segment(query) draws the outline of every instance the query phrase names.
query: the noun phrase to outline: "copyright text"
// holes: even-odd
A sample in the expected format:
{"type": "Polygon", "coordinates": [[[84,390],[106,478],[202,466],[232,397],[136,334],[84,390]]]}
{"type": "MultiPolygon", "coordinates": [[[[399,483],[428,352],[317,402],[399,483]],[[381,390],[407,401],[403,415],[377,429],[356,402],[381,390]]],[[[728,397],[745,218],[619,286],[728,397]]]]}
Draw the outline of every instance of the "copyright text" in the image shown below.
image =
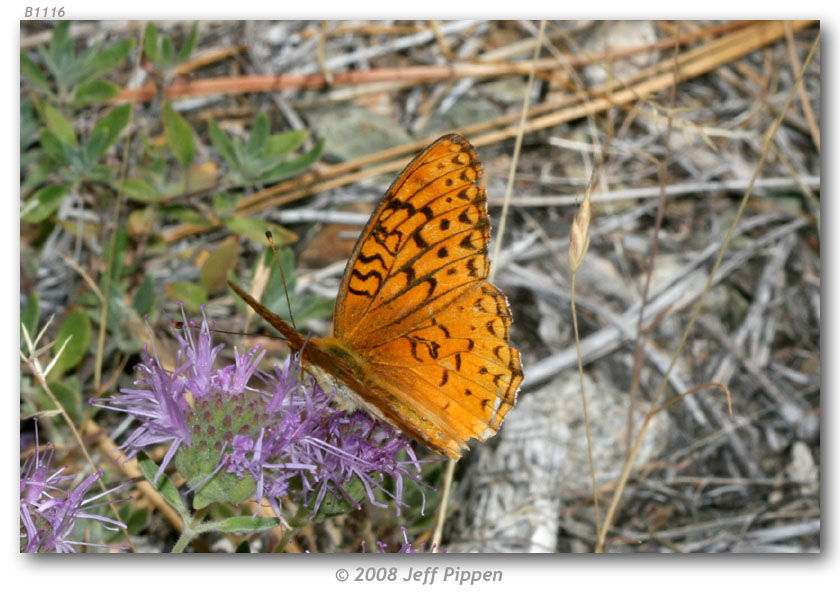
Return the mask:
{"type": "Polygon", "coordinates": [[[356,567],[352,575],[346,569],[340,569],[336,573],[337,580],[343,582],[347,581],[362,582],[411,582],[429,586],[441,583],[462,585],[474,585],[480,582],[502,582],[503,572],[499,570],[481,570],[465,569],[458,567],[429,567],[421,569],[413,567],[400,569],[396,567],[356,567]]]}

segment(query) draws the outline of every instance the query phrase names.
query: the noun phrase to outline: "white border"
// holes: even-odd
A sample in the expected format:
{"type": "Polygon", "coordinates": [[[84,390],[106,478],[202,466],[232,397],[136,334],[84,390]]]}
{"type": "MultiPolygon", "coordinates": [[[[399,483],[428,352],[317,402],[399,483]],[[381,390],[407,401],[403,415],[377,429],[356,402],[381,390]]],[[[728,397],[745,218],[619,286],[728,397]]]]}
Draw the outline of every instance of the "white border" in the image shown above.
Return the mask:
{"type": "MultiPolygon", "coordinates": [[[[523,592],[539,597],[584,598],[711,598],[720,597],[773,598],[820,598],[838,571],[831,520],[824,520],[823,556],[769,557],[628,555],[618,556],[477,556],[473,557],[369,556],[180,556],[20,556],[17,551],[16,507],[8,506],[1,512],[9,526],[2,534],[3,559],[13,587],[5,586],[12,596],[42,595],[68,599],[106,595],[116,598],[180,597],[185,598],[266,596],[311,597],[318,591],[335,593],[337,597],[370,597],[429,598],[444,596],[521,599],[523,592]],[[503,584],[466,587],[338,583],[335,578],[335,569],[377,565],[400,567],[454,564],[467,568],[501,568],[505,572],[503,584]]],[[[300,3],[245,0],[223,3],[150,0],[134,3],[93,0],[64,3],[73,19],[156,19],[341,18],[458,18],[474,16],[501,18],[549,17],[560,18],[753,18],[762,13],[767,18],[823,18],[823,65],[831,71],[825,75],[823,114],[830,126],[824,133],[825,156],[833,158],[832,143],[837,128],[830,112],[837,100],[833,84],[838,63],[833,36],[835,9],[827,2],[802,1],[770,7],[766,4],[708,0],[701,3],[647,2],[607,2],[570,5],[533,0],[517,0],[505,4],[471,0],[426,0],[416,5],[382,1],[300,3]],[[581,11],[571,15],[561,14],[566,10],[581,11]]],[[[19,265],[17,134],[19,23],[26,1],[4,5],[2,80],[7,83],[3,99],[7,131],[2,160],[9,188],[3,208],[10,213],[2,220],[2,281],[7,282],[2,322],[6,339],[2,379],[13,394],[18,380],[17,333],[19,265]]],[[[16,415],[9,415],[7,441],[8,488],[5,497],[16,504],[18,491],[13,477],[18,471],[16,415]]],[[[835,499],[835,479],[827,472],[837,465],[834,445],[826,435],[823,462],[824,499],[835,499]]],[[[825,274],[827,306],[835,306],[836,249],[831,236],[823,238],[830,272],[825,274]]],[[[824,355],[834,358],[836,323],[831,310],[825,312],[824,355]]],[[[837,432],[837,408],[823,405],[827,432],[837,432]]],[[[833,369],[827,369],[823,389],[826,399],[834,397],[833,369]]],[[[830,204],[823,230],[835,233],[839,224],[830,204]]],[[[830,513],[833,502],[822,502],[830,513]]],[[[836,170],[822,169],[828,176],[836,170]]]]}

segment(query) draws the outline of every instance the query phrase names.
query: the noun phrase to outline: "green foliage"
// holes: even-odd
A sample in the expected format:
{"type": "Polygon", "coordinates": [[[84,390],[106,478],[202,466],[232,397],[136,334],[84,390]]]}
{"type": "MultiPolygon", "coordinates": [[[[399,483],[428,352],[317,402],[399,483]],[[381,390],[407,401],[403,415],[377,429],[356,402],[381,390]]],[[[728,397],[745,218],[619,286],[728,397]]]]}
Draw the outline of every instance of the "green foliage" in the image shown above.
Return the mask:
{"type": "MultiPolygon", "coordinates": [[[[291,308],[291,313],[294,317],[295,322],[299,325],[309,320],[329,318],[333,311],[334,301],[311,295],[300,296],[295,293],[296,278],[294,266],[294,254],[289,248],[283,248],[278,251],[279,266],[275,260],[272,251],[268,250],[258,260],[263,261],[265,266],[270,269],[269,279],[263,292],[261,299],[262,304],[286,320],[290,320],[290,314],[283,285],[283,275],[285,277],[291,308]]],[[[246,313],[249,309],[246,303],[231,291],[234,302],[239,308],[241,312],[246,313]]],[[[235,277],[230,278],[235,281],[235,277]]]]}
{"type": "MultiPolygon", "coordinates": [[[[159,292],[195,311],[223,288],[239,259],[242,237],[265,246],[265,231],[270,230],[280,248],[297,240],[295,233],[261,218],[236,216],[235,211],[242,193],[250,193],[251,187],[287,176],[308,167],[322,154],[321,141],[307,152],[300,151],[309,136],[306,131],[272,132],[267,114],[257,115],[245,140],[233,139],[212,120],[204,131],[166,102],[136,105],[142,114],[141,127],[132,138],[125,135],[135,109],[131,104],[96,107],[114,98],[122,87],[110,79],[112,71],[124,64],[133,47],[132,39],[88,46],[70,36],[70,21],[56,22],[49,42],[36,49],[20,51],[20,67],[23,84],[20,108],[21,221],[27,236],[21,259],[37,268],[39,260],[37,247],[56,226],[103,249],[101,260],[81,264],[91,275],[108,305],[104,355],[115,349],[131,354],[143,343],[136,334],[142,317],[162,304],[159,292]],[[222,244],[212,246],[196,281],[159,282],[139,271],[149,258],[165,251],[158,232],[163,221],[200,225],[223,223],[234,235],[222,244]],[[113,235],[108,221],[115,198],[147,205],[141,212],[129,206],[130,220],[116,223],[113,235]],[[60,207],[80,204],[102,215],[101,226],[59,214],[60,207]],[[214,163],[196,163],[197,147],[212,145],[220,152],[224,178],[218,178],[219,167],[214,163]],[[120,165],[128,139],[132,140],[130,170],[123,175],[120,165]],[[135,238],[145,236],[140,255],[129,265],[126,258],[135,248],[135,238]]],[[[91,331],[101,319],[101,298],[83,287],[74,312],[65,315],[58,342],[70,341],[53,369],[55,379],[73,372],[91,351],[91,331]]],[[[169,74],[194,53],[199,39],[196,25],[179,45],[149,23],[141,49],[157,67],[169,74]]],[[[329,304],[313,298],[295,298],[293,293],[293,311],[302,318],[329,314],[329,304]]],[[[32,293],[22,311],[22,324],[33,338],[40,318],[38,297],[32,293]]],[[[274,307],[281,307],[281,291],[274,266],[267,296],[274,307]]]]}
{"type": "Polygon", "coordinates": [[[137,314],[143,316],[148,315],[154,307],[155,302],[154,281],[150,276],[145,275],[141,284],[137,289],[133,301],[133,307],[137,314]]]}
{"type": "Polygon", "coordinates": [[[323,150],[323,140],[319,140],[317,144],[309,151],[292,158],[288,156],[298,149],[306,140],[309,134],[305,131],[293,131],[270,135],[268,115],[261,113],[254,121],[247,143],[232,138],[212,119],[209,124],[209,136],[214,146],[229,167],[232,178],[239,183],[252,183],[277,181],[306,169],[319,158],[323,150]]]}
{"type": "Polygon", "coordinates": [[[178,281],[166,286],[167,293],[171,299],[177,302],[183,302],[186,309],[191,312],[199,312],[202,305],[206,304],[208,300],[207,292],[202,286],[188,281],[178,281]]]}
{"type": "MultiPolygon", "coordinates": [[[[20,318],[22,327],[26,329],[32,341],[36,338],[40,317],[40,308],[38,294],[33,292],[28,297],[25,305],[21,312],[20,318]]],[[[21,344],[25,343],[22,337],[21,344]]]]}
{"type": "MultiPolygon", "coordinates": [[[[149,521],[148,508],[135,509],[132,504],[124,504],[118,508],[119,519],[126,524],[126,529],[130,535],[137,535],[146,527],[149,521]]],[[[114,533],[113,540],[122,537],[122,532],[114,533]]]]}
{"type": "Polygon", "coordinates": [[[70,312],[65,319],[56,337],[56,351],[63,349],[55,362],[54,366],[49,375],[54,379],[60,376],[66,371],[78,365],[83,358],[88,349],[91,337],[91,326],[90,321],[82,309],[78,308],[70,312]]]}
{"type": "Polygon", "coordinates": [[[215,529],[218,531],[232,533],[254,533],[276,527],[280,524],[280,520],[272,517],[261,517],[239,516],[230,518],[215,524],[215,529]]]}
{"type": "Polygon", "coordinates": [[[200,274],[200,285],[208,292],[218,291],[224,288],[230,272],[234,267],[238,259],[240,248],[238,241],[235,237],[231,237],[217,247],[210,255],[202,266],[200,274]]]}
{"type": "Polygon", "coordinates": [[[291,307],[291,314],[299,324],[309,320],[327,318],[332,314],[334,301],[316,296],[300,296],[295,294],[296,278],[294,266],[294,255],[290,248],[283,248],[278,253],[280,266],[275,262],[272,252],[267,250],[265,260],[270,261],[271,272],[263,296],[263,304],[282,317],[289,319],[289,312],[283,287],[283,276],[285,276],[291,307]]]}
{"type": "Polygon", "coordinates": [[[277,246],[283,246],[297,241],[297,236],[289,230],[265,220],[251,217],[245,217],[231,216],[222,219],[225,225],[233,232],[263,246],[268,246],[266,235],[267,230],[272,233],[274,241],[277,246]]]}
{"type": "Polygon", "coordinates": [[[169,102],[164,102],[162,115],[167,141],[176,159],[185,167],[189,165],[192,161],[195,148],[194,135],[192,130],[187,121],[173,109],[169,102]]]}
{"type": "Polygon", "coordinates": [[[138,463],[143,474],[146,479],[182,517],[187,518],[189,513],[186,506],[183,502],[177,488],[165,474],[159,471],[158,465],[149,457],[141,451],[137,456],[138,463]]]}
{"type": "MultiPolygon", "coordinates": [[[[172,177],[172,172],[170,156],[167,150],[171,146],[167,143],[166,147],[155,147],[147,140],[145,135],[140,135],[143,144],[140,162],[123,182],[122,190],[127,198],[146,203],[159,203],[184,192],[187,184],[183,169],[180,177],[172,177]]],[[[171,205],[165,210],[177,211],[183,207],[178,205],[171,205]]],[[[119,181],[114,181],[112,186],[119,189],[119,181]]],[[[178,214],[173,214],[174,218],[180,218],[178,214]]]]}
{"type": "MultiPolygon", "coordinates": [[[[51,393],[71,419],[75,424],[80,425],[82,421],[82,403],[80,393],[76,386],[66,382],[52,380],[47,383],[51,393]]],[[[38,403],[40,407],[45,410],[51,410],[57,408],[52,400],[43,388],[39,388],[37,393],[38,403]]]]}
{"type": "Polygon", "coordinates": [[[170,71],[180,64],[188,60],[195,48],[198,38],[198,31],[197,24],[194,24],[186,41],[175,52],[175,45],[171,37],[164,35],[159,35],[156,27],[153,22],[149,22],[146,27],[143,46],[144,54],[163,71],[170,71]]]}
{"type": "Polygon", "coordinates": [[[97,160],[106,152],[109,147],[115,143],[123,130],[129,123],[131,116],[131,106],[129,103],[118,106],[108,113],[97,122],[92,131],[89,139],[85,147],[86,158],[91,162],[97,160]]]}
{"type": "Polygon", "coordinates": [[[41,147],[51,160],[53,175],[70,186],[84,181],[95,182],[106,181],[117,176],[116,170],[101,163],[102,158],[110,147],[114,145],[130,120],[131,108],[129,104],[120,105],[110,110],[97,121],[86,141],[80,144],[75,130],[70,120],[57,108],[48,104],[43,109],[45,126],[39,129],[41,147]]]}
{"type": "Polygon", "coordinates": [[[59,144],[73,148],[77,147],[76,135],[73,127],[69,120],[64,117],[56,108],[49,104],[44,107],[44,117],[47,129],[57,138],[59,144]]]}
{"type": "Polygon", "coordinates": [[[128,55],[134,44],[132,39],[123,40],[109,46],[97,44],[76,53],[74,40],[69,36],[70,21],[58,21],[54,29],[49,46],[37,48],[46,71],[24,52],[20,54],[21,75],[29,81],[39,93],[44,94],[52,101],[61,105],[80,106],[93,101],[102,102],[113,98],[119,91],[119,87],[100,78],[121,63],[128,55]]]}
{"type": "Polygon", "coordinates": [[[345,484],[343,487],[345,494],[335,493],[328,491],[324,496],[318,508],[317,512],[314,512],[315,497],[314,496],[309,506],[305,507],[310,522],[315,523],[351,512],[367,498],[367,492],[363,483],[358,477],[354,477],[349,484],[345,484]]]}
{"type": "Polygon", "coordinates": [[[28,200],[21,209],[21,218],[25,221],[31,223],[37,223],[42,221],[54,213],[58,208],[63,198],[69,191],[69,187],[62,184],[56,184],[42,188],[32,196],[28,200]]]}
{"type": "MultiPolygon", "coordinates": [[[[57,317],[38,343],[39,363],[49,368],[45,390],[26,368],[20,378],[22,414],[56,415],[56,401],[78,427],[94,413],[86,400],[94,394],[93,381],[110,386],[108,394],[124,382],[114,370],[123,360],[133,361],[144,342],[142,316],[157,324],[156,310],[171,312],[171,303],[181,301],[192,314],[223,289],[228,278],[234,279],[244,239],[266,246],[265,231],[270,230],[279,248],[298,240],[293,232],[262,219],[235,215],[239,201],[260,186],[300,172],[314,163],[322,153],[323,141],[307,145],[307,131],[273,132],[267,114],[258,115],[243,140],[227,134],[212,120],[206,129],[194,113],[180,113],[167,101],[113,104],[125,83],[127,61],[134,44],[132,39],[90,46],[70,36],[70,21],[54,25],[50,41],[39,48],[20,51],[20,198],[22,291],[27,294],[20,313],[21,326],[34,341],[45,309],[32,283],[45,261],[44,244],[55,233],[71,238],[70,252],[85,278],[75,277],[64,307],[46,304],[57,317]],[[165,232],[171,223],[224,226],[231,232],[221,241],[217,238],[198,254],[165,243],[165,232]],[[171,267],[174,260],[193,266],[202,259],[200,273],[163,280],[156,273],[184,273],[171,267]],[[204,158],[210,145],[214,163],[204,158]],[[102,348],[96,337],[104,327],[102,348]],[[162,270],[147,269],[149,265],[164,265],[162,270]]],[[[194,492],[192,508],[207,508],[192,515],[174,483],[163,474],[155,481],[159,467],[145,455],[138,456],[142,471],[188,524],[189,536],[207,530],[246,535],[277,526],[279,521],[223,509],[226,503],[252,498],[256,482],[225,473],[189,473],[189,485],[202,484],[194,492]]],[[[159,85],[167,85],[198,45],[198,28],[194,25],[180,44],[149,23],[141,50],[148,60],[142,63],[159,85]]],[[[283,254],[295,318],[301,320],[330,314],[331,302],[294,294],[294,255],[286,249],[283,254]]],[[[133,535],[149,526],[148,510],[135,510],[130,502],[119,506],[120,517],[133,535]]],[[[272,265],[265,298],[281,314],[288,313],[276,265],[272,265]]],[[[51,441],[68,442],[72,436],[62,419],[52,419],[51,441]]],[[[338,514],[349,509],[345,499],[328,497],[322,508],[338,514]]],[[[101,534],[121,545],[120,535],[105,531],[101,534]]]]}

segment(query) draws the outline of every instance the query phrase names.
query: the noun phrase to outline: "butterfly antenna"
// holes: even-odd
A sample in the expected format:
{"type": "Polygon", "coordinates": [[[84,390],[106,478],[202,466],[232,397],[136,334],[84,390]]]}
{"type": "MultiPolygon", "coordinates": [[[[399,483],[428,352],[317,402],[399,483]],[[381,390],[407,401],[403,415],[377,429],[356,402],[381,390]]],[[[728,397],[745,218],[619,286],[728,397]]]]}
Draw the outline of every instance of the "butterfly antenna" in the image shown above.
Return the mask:
{"type": "Polygon", "coordinates": [[[289,313],[290,321],[293,327],[297,329],[292,312],[289,294],[284,272],[274,240],[271,231],[266,231],[265,234],[273,253],[277,266],[279,270],[289,313]]]}
{"type": "MultiPolygon", "coordinates": [[[[213,327],[211,331],[215,333],[219,333],[231,335],[236,335],[248,337],[259,337],[275,339],[283,341],[287,341],[285,337],[264,333],[255,333],[236,331],[221,329],[213,327]]],[[[200,330],[201,326],[196,323],[188,323],[181,321],[172,321],[172,326],[176,329],[182,330],[188,328],[200,330]]]]}

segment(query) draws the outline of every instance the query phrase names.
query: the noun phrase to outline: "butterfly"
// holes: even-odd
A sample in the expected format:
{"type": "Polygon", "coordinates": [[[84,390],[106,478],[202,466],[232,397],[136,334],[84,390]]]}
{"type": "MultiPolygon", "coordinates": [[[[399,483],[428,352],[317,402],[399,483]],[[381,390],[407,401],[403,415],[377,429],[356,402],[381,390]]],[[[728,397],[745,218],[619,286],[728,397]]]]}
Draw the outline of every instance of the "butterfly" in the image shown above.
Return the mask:
{"type": "Polygon", "coordinates": [[[303,365],[326,389],[335,389],[338,397],[389,423],[422,444],[453,459],[459,457],[472,437],[483,441],[495,434],[508,411],[514,406],[522,372],[519,352],[510,345],[509,330],[513,318],[504,293],[487,281],[489,266],[487,251],[490,234],[485,191],[479,184],[482,170],[474,147],[462,136],[449,133],[428,146],[401,172],[369,219],[346,266],[335,304],[332,337],[308,338],[232,282],[228,284],[252,309],[282,334],[293,352],[300,352],[303,365]]]}

